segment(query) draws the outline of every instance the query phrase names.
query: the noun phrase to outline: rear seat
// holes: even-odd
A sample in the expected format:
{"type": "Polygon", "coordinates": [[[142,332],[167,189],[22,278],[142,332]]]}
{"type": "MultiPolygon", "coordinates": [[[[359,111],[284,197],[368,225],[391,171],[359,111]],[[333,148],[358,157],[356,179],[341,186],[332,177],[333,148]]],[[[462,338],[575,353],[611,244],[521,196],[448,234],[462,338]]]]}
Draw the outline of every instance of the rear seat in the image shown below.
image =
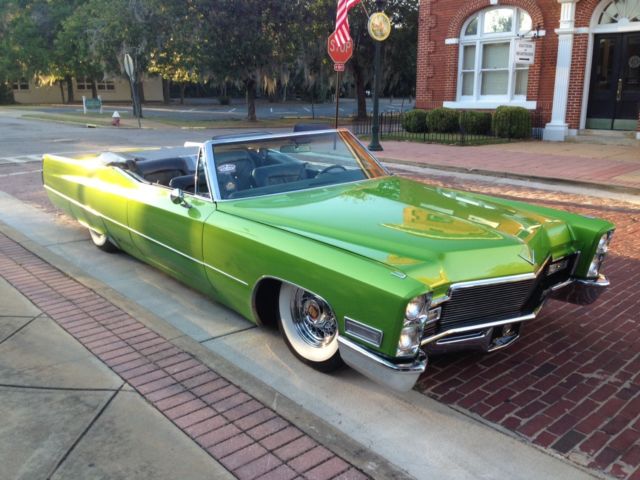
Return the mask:
{"type": "Polygon", "coordinates": [[[180,177],[196,173],[191,169],[189,159],[184,157],[176,157],[174,158],[152,159],[148,160],[140,159],[136,161],[136,167],[138,171],[145,179],[151,183],[157,183],[165,186],[169,186],[172,179],[176,177],[180,177]]]}

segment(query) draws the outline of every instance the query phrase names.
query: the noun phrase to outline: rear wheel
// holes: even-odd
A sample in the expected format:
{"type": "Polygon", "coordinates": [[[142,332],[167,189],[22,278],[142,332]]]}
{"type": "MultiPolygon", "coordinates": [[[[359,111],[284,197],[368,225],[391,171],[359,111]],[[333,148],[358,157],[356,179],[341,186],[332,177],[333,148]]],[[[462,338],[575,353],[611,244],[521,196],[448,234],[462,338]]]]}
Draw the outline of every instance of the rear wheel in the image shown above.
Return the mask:
{"type": "Polygon", "coordinates": [[[280,289],[279,298],[279,326],[285,342],[294,355],[305,363],[318,370],[325,372],[332,371],[343,365],[338,350],[338,327],[336,318],[330,306],[320,297],[299,287],[289,284],[283,284],[280,289]]]}
{"type": "Polygon", "coordinates": [[[108,253],[114,253],[119,251],[119,249],[109,238],[106,234],[101,234],[91,229],[89,230],[91,238],[94,245],[101,250],[108,253]]]}

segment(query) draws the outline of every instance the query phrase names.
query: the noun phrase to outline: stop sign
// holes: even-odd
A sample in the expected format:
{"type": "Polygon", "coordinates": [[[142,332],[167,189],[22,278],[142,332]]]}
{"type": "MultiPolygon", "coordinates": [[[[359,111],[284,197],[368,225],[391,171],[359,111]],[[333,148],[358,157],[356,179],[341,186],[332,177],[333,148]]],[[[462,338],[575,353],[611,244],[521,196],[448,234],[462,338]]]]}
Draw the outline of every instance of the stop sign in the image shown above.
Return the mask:
{"type": "Polygon", "coordinates": [[[353,51],[353,42],[350,40],[346,43],[339,47],[336,37],[336,33],[335,31],[328,37],[328,53],[334,63],[339,64],[344,64],[352,57],[353,51]]]}

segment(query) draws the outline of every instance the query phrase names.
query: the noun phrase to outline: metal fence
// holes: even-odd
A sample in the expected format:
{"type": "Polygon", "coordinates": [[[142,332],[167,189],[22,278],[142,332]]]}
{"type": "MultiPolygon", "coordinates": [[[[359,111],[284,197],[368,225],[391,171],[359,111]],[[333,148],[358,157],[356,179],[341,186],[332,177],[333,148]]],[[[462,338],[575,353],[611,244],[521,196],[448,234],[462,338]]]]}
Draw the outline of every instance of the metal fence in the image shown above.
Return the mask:
{"type": "MultiPolygon", "coordinates": [[[[497,143],[504,143],[514,141],[522,141],[522,138],[512,138],[507,135],[499,136],[492,131],[482,134],[470,134],[461,128],[456,132],[434,132],[414,133],[406,131],[403,126],[403,120],[405,113],[391,112],[379,114],[379,134],[380,138],[418,141],[428,143],[436,143],[454,145],[477,145],[497,143]]],[[[544,127],[543,116],[538,112],[531,112],[531,136],[527,139],[541,140],[544,127]]],[[[372,116],[362,120],[354,120],[351,129],[357,136],[370,136],[372,132],[372,116]]],[[[511,132],[511,128],[506,128],[507,132],[511,132]]]]}

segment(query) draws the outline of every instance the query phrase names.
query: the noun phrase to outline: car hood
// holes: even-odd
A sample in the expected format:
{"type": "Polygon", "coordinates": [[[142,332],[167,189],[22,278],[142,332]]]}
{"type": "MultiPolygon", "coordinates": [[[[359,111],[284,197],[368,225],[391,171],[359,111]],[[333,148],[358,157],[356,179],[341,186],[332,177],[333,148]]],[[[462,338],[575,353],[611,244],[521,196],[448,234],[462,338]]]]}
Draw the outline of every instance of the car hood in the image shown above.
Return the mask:
{"type": "Polygon", "coordinates": [[[219,203],[219,210],[304,236],[380,262],[428,284],[433,288],[453,282],[536,271],[553,249],[562,249],[571,243],[572,237],[567,225],[562,221],[508,205],[499,199],[431,186],[399,177],[386,177],[352,184],[219,203]]]}

